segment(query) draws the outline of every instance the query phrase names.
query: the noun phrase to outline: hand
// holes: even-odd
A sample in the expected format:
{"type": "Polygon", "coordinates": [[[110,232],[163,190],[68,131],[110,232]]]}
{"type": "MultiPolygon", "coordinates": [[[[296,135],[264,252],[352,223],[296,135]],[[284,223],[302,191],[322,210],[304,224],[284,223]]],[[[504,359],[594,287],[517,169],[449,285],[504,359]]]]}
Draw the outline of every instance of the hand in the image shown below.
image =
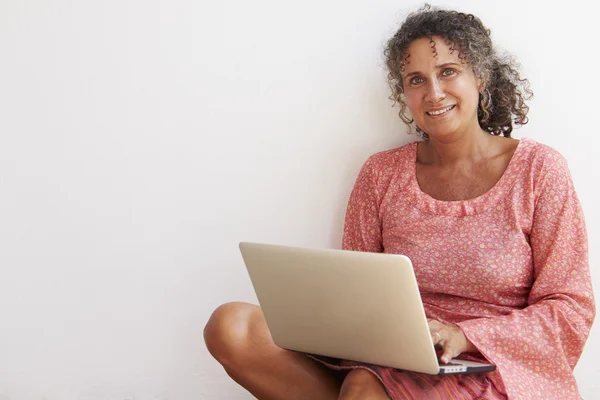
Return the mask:
{"type": "Polygon", "coordinates": [[[477,350],[473,343],[468,340],[462,331],[457,325],[451,324],[445,324],[433,319],[428,319],[428,323],[434,345],[441,346],[443,353],[439,360],[445,364],[462,353],[467,352],[476,352],[477,350]]]}

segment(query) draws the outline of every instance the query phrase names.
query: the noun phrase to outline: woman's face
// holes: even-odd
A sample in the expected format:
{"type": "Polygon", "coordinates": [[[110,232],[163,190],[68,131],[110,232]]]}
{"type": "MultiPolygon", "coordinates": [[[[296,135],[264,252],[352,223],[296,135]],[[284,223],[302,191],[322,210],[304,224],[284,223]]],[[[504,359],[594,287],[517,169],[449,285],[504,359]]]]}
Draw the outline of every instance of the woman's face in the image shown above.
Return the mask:
{"type": "Polygon", "coordinates": [[[452,51],[441,37],[434,37],[436,55],[429,38],[418,39],[412,42],[407,51],[409,57],[402,75],[405,98],[409,109],[417,125],[432,138],[450,140],[467,132],[479,128],[477,117],[477,109],[479,98],[479,88],[481,81],[476,78],[470,65],[461,62],[458,56],[458,50],[452,51]]]}

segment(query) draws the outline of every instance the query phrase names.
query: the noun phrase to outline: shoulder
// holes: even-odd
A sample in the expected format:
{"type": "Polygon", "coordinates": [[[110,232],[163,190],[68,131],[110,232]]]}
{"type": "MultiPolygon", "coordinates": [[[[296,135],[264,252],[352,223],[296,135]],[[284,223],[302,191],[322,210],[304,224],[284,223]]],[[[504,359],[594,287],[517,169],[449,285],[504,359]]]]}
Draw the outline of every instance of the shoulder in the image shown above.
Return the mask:
{"type": "Polygon", "coordinates": [[[416,148],[417,142],[412,142],[402,146],[376,153],[370,156],[366,161],[362,169],[367,169],[372,173],[378,176],[396,172],[404,167],[415,163],[416,157],[416,148]]]}
{"type": "Polygon", "coordinates": [[[528,138],[521,139],[520,146],[524,146],[524,160],[531,164],[532,168],[540,172],[556,170],[568,170],[567,161],[563,155],[557,150],[550,146],[528,138]]]}
{"type": "Polygon", "coordinates": [[[520,145],[523,145],[521,161],[524,165],[520,169],[522,173],[529,176],[529,180],[534,193],[538,195],[543,191],[565,191],[565,189],[572,189],[573,186],[567,160],[558,150],[548,145],[529,139],[522,139],[520,145]]]}
{"type": "Polygon", "coordinates": [[[363,188],[368,187],[376,193],[382,194],[387,192],[393,181],[398,187],[403,185],[410,180],[411,175],[410,171],[414,171],[416,159],[416,142],[412,142],[405,145],[373,154],[366,160],[361,169],[355,185],[355,187],[363,188]]]}

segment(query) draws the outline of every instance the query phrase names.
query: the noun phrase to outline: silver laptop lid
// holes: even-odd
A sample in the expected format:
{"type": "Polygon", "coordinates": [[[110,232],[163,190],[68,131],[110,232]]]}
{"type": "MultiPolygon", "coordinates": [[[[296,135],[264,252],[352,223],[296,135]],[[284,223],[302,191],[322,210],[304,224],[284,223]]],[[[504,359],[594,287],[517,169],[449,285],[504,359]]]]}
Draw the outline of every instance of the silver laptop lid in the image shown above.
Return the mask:
{"type": "Polygon", "coordinates": [[[440,371],[411,262],[407,256],[325,249],[310,249],[242,242],[240,248],[262,310],[275,343],[282,348],[432,374],[436,374],[440,371]]]}

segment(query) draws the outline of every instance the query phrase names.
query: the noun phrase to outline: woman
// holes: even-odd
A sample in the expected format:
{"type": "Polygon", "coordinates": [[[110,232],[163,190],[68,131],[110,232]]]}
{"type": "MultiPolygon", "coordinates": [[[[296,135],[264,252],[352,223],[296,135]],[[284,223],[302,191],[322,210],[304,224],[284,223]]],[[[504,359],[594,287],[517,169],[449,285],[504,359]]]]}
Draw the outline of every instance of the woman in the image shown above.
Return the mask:
{"type": "Polygon", "coordinates": [[[258,306],[231,302],[216,309],[205,329],[206,346],[231,377],[260,399],[425,399],[429,398],[542,399],[580,399],[573,372],[596,314],[588,266],[586,233],[582,212],[564,159],[553,149],[528,139],[518,141],[510,138],[513,125],[526,124],[528,108],[523,100],[531,92],[511,63],[500,58],[493,49],[488,31],[475,16],[426,7],[410,15],[389,42],[385,52],[394,101],[400,103],[400,116],[410,127],[414,124],[424,140],[371,156],[362,168],[350,198],[344,230],[343,249],[406,254],[412,259],[434,342],[441,349],[441,363],[455,357],[490,362],[498,366],[495,372],[473,375],[433,376],[343,360],[297,354],[275,347],[258,306]]]}

